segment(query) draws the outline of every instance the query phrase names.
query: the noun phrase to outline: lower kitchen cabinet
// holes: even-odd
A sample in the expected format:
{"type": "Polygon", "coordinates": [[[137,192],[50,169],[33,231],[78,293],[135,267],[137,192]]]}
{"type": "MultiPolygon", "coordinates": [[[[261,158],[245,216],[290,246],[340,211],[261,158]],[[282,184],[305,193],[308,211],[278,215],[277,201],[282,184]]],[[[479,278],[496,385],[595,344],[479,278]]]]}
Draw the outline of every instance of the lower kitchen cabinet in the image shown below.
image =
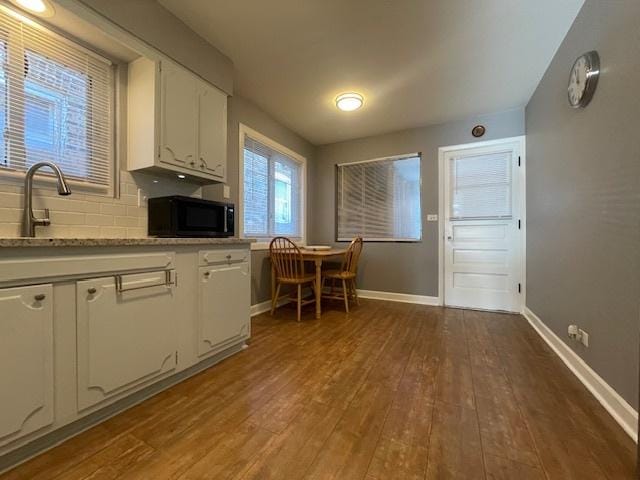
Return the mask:
{"type": "Polygon", "coordinates": [[[80,410],[102,403],[124,392],[146,384],[160,376],[175,369],[177,356],[176,313],[174,302],[175,272],[170,269],[148,273],[121,275],[79,281],[76,285],[77,311],[77,364],[78,406],[80,410]]]}
{"type": "Polygon", "coordinates": [[[0,289],[0,379],[0,446],[5,444],[51,424],[54,418],[53,357],[53,288],[51,284],[0,289]]]}
{"type": "Polygon", "coordinates": [[[199,267],[199,300],[197,334],[198,342],[198,354],[201,356],[216,352],[227,345],[249,336],[250,330],[250,267],[246,253],[240,252],[247,261],[233,263],[234,256],[230,254],[228,262],[217,265],[203,267],[199,267]]]}

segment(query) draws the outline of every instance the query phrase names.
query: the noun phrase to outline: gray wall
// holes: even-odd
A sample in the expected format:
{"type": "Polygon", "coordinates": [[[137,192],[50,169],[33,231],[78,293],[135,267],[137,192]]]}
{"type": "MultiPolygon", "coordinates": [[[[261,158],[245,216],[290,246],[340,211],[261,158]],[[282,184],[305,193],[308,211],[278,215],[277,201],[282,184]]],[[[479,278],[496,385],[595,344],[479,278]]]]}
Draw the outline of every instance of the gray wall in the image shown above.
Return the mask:
{"type": "Polygon", "coordinates": [[[199,75],[229,94],[233,94],[233,65],[230,59],[201,37],[180,20],[154,0],[79,0],[84,4],[138,38],[199,75]]]}
{"type": "Polygon", "coordinates": [[[590,347],[586,349],[572,342],[566,342],[599,374],[632,405],[637,405],[638,389],[638,337],[640,285],[640,109],[640,39],[638,32],[640,21],[640,3],[636,0],[599,1],[587,0],[526,108],[527,152],[527,303],[530,309],[562,339],[567,339],[567,325],[577,323],[590,334],[590,347]],[[565,99],[569,69],[577,56],[594,48],[600,53],[602,65],[599,85],[591,104],[584,109],[572,110],[565,99]]]}
{"type": "Polygon", "coordinates": [[[438,147],[466,143],[476,140],[471,134],[472,127],[477,124],[486,125],[487,133],[479,140],[487,140],[524,135],[524,110],[516,110],[475,117],[461,121],[412,129],[322,146],[318,148],[312,174],[312,203],[314,207],[310,214],[310,242],[329,245],[335,241],[335,164],[345,163],[406,153],[421,152],[423,240],[416,243],[365,243],[359,270],[360,276],[358,285],[361,289],[430,296],[438,296],[438,222],[426,222],[427,213],[438,213],[438,147]]]}
{"type": "MultiPolygon", "coordinates": [[[[242,123],[307,158],[309,171],[314,160],[315,147],[308,142],[279,123],[251,102],[237,95],[229,99],[228,112],[228,177],[227,182],[231,189],[231,202],[238,204],[239,168],[239,123],[242,123]]],[[[267,259],[268,251],[260,251],[254,250],[252,254],[252,304],[256,304],[270,299],[270,267],[267,259]]],[[[220,187],[216,186],[203,187],[203,197],[218,200],[223,200],[220,187]]],[[[308,198],[308,210],[311,218],[312,207],[309,203],[310,198],[308,198]]],[[[314,183],[309,179],[308,184],[314,183]]]]}

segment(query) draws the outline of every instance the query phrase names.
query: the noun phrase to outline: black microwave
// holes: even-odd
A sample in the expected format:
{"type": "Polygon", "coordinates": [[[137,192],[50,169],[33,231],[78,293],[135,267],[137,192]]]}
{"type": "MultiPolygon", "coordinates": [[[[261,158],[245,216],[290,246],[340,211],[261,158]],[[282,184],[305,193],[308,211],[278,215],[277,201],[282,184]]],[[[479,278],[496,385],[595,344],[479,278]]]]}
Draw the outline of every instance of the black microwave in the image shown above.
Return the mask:
{"type": "Polygon", "coordinates": [[[234,235],[234,204],[218,202],[183,196],[168,196],[148,199],[148,235],[162,237],[230,237],[234,235]]]}

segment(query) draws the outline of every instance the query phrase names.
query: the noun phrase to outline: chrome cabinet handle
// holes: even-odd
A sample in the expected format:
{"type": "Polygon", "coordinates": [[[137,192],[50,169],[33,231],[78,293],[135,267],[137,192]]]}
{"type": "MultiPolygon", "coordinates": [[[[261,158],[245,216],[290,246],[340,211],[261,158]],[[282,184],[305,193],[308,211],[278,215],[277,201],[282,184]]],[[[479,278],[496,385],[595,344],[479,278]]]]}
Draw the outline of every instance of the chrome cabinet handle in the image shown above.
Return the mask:
{"type": "Polygon", "coordinates": [[[38,294],[34,296],[34,299],[37,301],[41,301],[45,299],[46,297],[46,295],[44,294],[38,294]]]}
{"type": "Polygon", "coordinates": [[[178,285],[177,280],[177,274],[172,274],[172,270],[168,269],[164,271],[164,282],[159,284],[145,285],[136,287],[132,287],[126,288],[124,285],[123,276],[118,274],[119,275],[114,275],[116,293],[121,294],[130,291],[146,289],[161,286],[169,287],[178,285]]]}

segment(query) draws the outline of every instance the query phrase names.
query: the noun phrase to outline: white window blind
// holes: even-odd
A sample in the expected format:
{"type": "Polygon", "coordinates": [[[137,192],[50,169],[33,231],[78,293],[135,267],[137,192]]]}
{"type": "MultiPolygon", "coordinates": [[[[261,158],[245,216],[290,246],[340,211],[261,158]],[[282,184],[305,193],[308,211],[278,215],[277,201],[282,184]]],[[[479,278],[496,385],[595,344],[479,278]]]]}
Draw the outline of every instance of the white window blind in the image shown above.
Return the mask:
{"type": "Polygon", "coordinates": [[[346,241],[358,236],[371,241],[420,241],[422,232],[420,178],[420,156],[417,154],[412,156],[338,165],[337,171],[337,236],[339,241],[346,241]]]}
{"type": "Polygon", "coordinates": [[[302,239],[302,203],[303,199],[302,164],[295,159],[246,135],[244,141],[243,204],[243,231],[245,236],[266,239],[278,236],[285,236],[295,239],[302,239]]]}
{"type": "Polygon", "coordinates": [[[506,218],[511,216],[512,166],[512,157],[510,152],[488,154],[469,156],[451,159],[450,167],[451,171],[450,178],[451,209],[450,214],[451,219],[498,218],[506,218]]]}
{"type": "Polygon", "coordinates": [[[113,99],[114,81],[111,63],[76,44],[4,9],[0,9],[0,172],[22,172],[38,161],[52,161],[60,166],[66,177],[103,190],[111,190],[113,181],[113,99]]]}

